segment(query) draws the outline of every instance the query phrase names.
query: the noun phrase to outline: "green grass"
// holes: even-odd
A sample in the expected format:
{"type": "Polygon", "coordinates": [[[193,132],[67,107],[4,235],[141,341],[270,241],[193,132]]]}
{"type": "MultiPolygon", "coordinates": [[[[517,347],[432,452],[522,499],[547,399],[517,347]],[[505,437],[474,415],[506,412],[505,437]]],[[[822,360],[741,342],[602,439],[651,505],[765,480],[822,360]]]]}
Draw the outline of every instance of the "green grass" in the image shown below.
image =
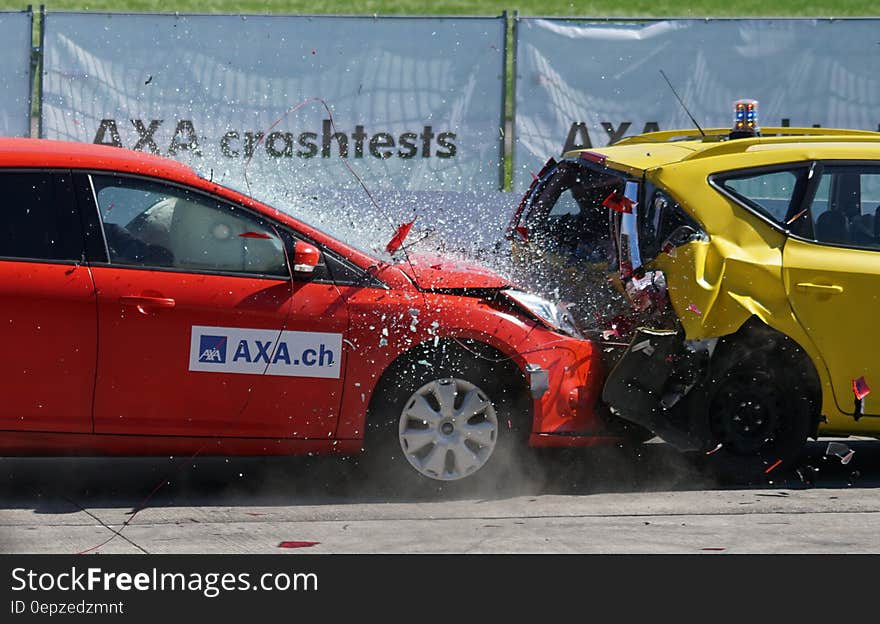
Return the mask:
{"type": "MultiPolygon", "coordinates": [[[[623,3],[615,1],[585,2],[572,2],[564,0],[443,0],[439,1],[409,0],[362,0],[356,3],[339,0],[276,0],[269,2],[263,0],[144,0],[44,0],[47,10],[72,10],[207,13],[339,14],[480,15],[498,15],[505,10],[509,12],[518,11],[521,15],[558,16],[671,16],[675,17],[738,16],[864,16],[880,14],[880,4],[875,0],[786,0],[782,2],[769,2],[765,0],[741,0],[737,2],[718,0],[633,0],[623,3]]],[[[27,3],[0,2],[0,9],[23,10],[27,3]]],[[[40,2],[34,2],[34,9],[38,9],[40,2]]]]}

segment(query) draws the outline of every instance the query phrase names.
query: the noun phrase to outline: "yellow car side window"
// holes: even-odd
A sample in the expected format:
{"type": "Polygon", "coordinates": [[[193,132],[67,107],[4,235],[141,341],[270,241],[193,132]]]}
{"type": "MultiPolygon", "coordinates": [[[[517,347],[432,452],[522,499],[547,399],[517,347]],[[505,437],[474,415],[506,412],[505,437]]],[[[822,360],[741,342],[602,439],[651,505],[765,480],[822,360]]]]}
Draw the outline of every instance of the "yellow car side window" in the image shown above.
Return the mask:
{"type": "Polygon", "coordinates": [[[814,238],[817,242],[871,249],[880,249],[880,167],[852,165],[840,165],[838,166],[825,166],[811,208],[811,217],[813,221],[814,238]]]}

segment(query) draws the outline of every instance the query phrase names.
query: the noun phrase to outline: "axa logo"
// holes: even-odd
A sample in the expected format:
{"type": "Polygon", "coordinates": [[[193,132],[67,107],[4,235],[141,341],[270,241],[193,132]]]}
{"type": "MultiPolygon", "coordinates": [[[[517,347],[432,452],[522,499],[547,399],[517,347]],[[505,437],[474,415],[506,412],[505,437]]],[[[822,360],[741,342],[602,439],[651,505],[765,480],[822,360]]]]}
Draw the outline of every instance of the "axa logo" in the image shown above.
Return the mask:
{"type": "Polygon", "coordinates": [[[331,366],[335,363],[333,350],[323,344],[319,344],[314,348],[307,348],[301,351],[297,351],[295,356],[291,357],[291,349],[286,341],[278,341],[273,353],[272,341],[249,340],[240,340],[235,350],[232,361],[237,362],[257,363],[276,364],[280,363],[295,366],[331,366]]]}
{"type": "Polygon", "coordinates": [[[204,363],[226,364],[226,350],[227,336],[205,335],[200,336],[199,356],[198,361],[204,363]]]}
{"type": "Polygon", "coordinates": [[[218,374],[234,373],[239,374],[294,376],[306,377],[340,378],[342,362],[342,335],[337,333],[311,332],[250,328],[194,326],[191,333],[189,370],[218,374]]]}

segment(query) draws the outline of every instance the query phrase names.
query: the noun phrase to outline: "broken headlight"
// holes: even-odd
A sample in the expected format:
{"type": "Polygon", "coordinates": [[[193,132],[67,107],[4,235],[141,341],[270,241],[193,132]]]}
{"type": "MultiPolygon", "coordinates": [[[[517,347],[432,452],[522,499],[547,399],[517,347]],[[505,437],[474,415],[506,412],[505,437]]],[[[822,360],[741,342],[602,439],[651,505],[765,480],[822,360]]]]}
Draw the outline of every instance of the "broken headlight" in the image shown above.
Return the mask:
{"type": "Polygon", "coordinates": [[[538,295],[517,290],[509,289],[502,291],[504,295],[518,307],[532,317],[536,318],[554,330],[576,338],[584,338],[568,309],[568,304],[554,303],[538,295]]]}

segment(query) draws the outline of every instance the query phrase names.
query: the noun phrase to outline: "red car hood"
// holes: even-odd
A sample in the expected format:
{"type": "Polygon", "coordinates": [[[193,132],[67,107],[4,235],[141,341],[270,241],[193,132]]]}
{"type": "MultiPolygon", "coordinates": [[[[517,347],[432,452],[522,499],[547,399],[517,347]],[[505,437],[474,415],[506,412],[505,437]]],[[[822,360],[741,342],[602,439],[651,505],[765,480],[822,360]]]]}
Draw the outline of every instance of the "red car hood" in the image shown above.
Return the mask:
{"type": "Polygon", "coordinates": [[[501,288],[511,286],[510,282],[497,274],[483,267],[466,262],[454,260],[437,256],[422,256],[410,255],[410,263],[404,262],[396,265],[403,271],[412,278],[420,289],[458,289],[501,288]]]}

